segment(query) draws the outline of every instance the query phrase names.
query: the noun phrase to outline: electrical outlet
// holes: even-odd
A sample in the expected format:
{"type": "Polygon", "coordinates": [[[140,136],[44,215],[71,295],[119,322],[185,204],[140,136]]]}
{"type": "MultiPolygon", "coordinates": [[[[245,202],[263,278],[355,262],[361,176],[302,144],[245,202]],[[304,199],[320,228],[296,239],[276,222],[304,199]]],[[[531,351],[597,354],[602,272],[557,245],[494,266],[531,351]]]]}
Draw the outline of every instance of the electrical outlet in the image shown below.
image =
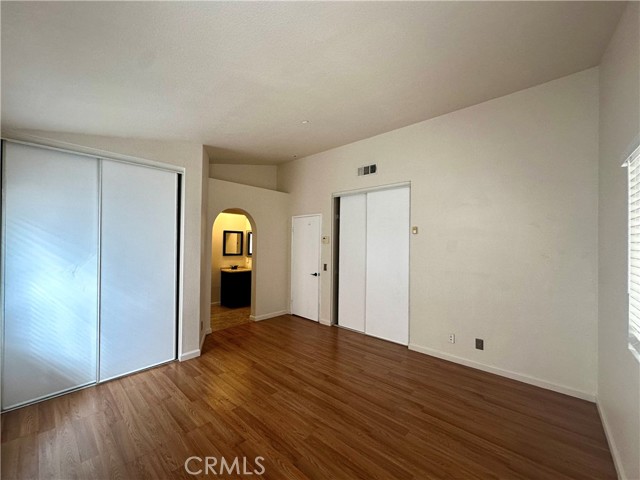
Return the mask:
{"type": "Polygon", "coordinates": [[[453,333],[449,335],[449,342],[453,344],[455,343],[455,333],[454,335],[453,333]]]}
{"type": "Polygon", "coordinates": [[[484,350],[484,341],[485,340],[476,338],[475,341],[475,348],[479,350],[484,350]]]}

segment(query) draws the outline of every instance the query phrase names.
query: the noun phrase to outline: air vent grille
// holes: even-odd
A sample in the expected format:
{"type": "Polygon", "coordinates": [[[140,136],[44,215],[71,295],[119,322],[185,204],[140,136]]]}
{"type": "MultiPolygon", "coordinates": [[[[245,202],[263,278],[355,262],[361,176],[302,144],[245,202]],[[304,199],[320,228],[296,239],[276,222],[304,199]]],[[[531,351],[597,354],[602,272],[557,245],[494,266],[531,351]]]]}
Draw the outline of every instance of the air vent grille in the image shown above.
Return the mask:
{"type": "Polygon", "coordinates": [[[370,164],[372,165],[363,166],[358,168],[358,176],[360,176],[374,174],[377,172],[377,165],[375,164],[370,164]]]}

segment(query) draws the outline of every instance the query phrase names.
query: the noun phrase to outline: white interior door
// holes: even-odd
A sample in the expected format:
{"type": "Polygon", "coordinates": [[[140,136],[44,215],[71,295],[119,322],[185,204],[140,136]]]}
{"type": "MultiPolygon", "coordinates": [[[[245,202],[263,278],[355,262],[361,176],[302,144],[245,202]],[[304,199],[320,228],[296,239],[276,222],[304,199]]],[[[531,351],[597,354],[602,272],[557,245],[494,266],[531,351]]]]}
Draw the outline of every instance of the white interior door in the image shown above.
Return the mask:
{"type": "Polygon", "coordinates": [[[367,221],[367,198],[365,193],[340,197],[340,218],[339,253],[338,322],[340,326],[363,332],[365,331],[366,262],[367,221]]]}
{"type": "Polygon", "coordinates": [[[177,174],[152,168],[104,160],[102,164],[102,204],[100,366],[100,380],[102,381],[172,360],[176,357],[177,235],[177,174]]]}
{"type": "Polygon", "coordinates": [[[11,408],[96,382],[98,307],[98,230],[99,174],[98,159],[52,150],[3,141],[3,254],[4,332],[2,350],[2,410],[11,408]]]}
{"type": "Polygon", "coordinates": [[[321,229],[321,215],[316,215],[292,217],[291,298],[291,313],[317,322],[319,318],[319,292],[321,229]]]}
{"type": "Polygon", "coordinates": [[[370,335],[405,345],[408,345],[409,293],[409,262],[410,194],[409,186],[395,189],[367,192],[366,290],[366,325],[365,332],[370,335]]]}

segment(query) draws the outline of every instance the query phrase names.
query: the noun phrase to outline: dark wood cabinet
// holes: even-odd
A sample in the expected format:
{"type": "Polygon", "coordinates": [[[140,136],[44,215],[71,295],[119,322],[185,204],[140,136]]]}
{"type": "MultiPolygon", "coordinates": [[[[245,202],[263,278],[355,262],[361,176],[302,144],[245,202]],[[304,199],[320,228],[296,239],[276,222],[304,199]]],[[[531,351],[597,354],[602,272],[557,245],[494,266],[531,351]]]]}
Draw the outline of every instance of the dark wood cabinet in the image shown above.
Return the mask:
{"type": "Polygon", "coordinates": [[[220,302],[222,306],[234,308],[249,306],[251,303],[251,270],[245,269],[240,269],[234,270],[225,268],[221,270],[221,289],[220,302]]]}

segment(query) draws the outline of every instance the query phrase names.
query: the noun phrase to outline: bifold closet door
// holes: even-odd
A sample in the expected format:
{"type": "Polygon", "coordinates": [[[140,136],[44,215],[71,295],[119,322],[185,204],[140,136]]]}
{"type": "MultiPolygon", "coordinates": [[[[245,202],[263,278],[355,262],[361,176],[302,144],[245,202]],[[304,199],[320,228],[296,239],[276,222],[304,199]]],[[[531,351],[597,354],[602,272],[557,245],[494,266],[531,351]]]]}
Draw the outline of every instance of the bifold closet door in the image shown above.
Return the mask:
{"type": "Polygon", "coordinates": [[[98,315],[98,244],[99,164],[98,159],[3,141],[3,259],[4,332],[2,350],[2,409],[5,410],[96,382],[97,372],[96,360],[98,315]]]}
{"type": "Polygon", "coordinates": [[[367,193],[366,288],[366,334],[405,345],[408,345],[409,293],[409,240],[410,218],[410,191],[408,187],[377,191],[367,193]]]}
{"type": "Polygon", "coordinates": [[[142,166],[102,160],[101,276],[100,331],[100,382],[172,360],[176,357],[177,243],[177,174],[142,166]]]}
{"type": "Polygon", "coordinates": [[[338,325],[361,332],[365,331],[366,262],[366,241],[367,237],[366,224],[367,208],[366,193],[340,197],[340,204],[339,266],[338,311],[338,325]]]}

